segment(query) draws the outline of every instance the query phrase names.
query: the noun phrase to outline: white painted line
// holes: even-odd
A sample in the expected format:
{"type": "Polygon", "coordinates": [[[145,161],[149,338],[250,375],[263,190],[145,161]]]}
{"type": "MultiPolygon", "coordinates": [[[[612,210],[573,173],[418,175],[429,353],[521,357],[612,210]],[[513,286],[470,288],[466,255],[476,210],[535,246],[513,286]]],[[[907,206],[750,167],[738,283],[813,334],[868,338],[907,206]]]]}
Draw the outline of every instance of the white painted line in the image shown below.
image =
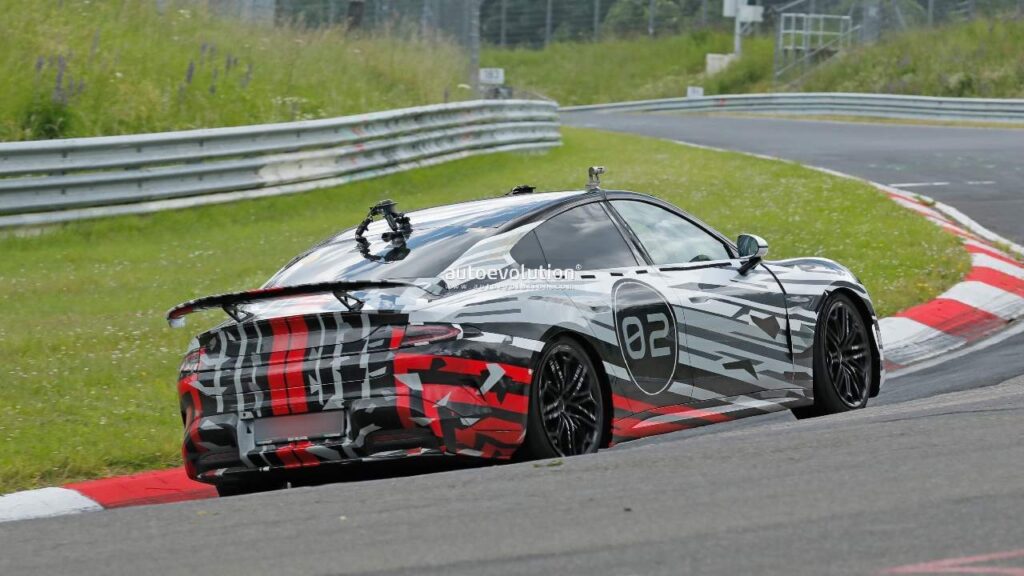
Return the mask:
{"type": "Polygon", "coordinates": [[[0,496],[0,522],[48,517],[92,511],[98,511],[104,509],[99,504],[76,491],[66,488],[50,487],[40,489],[23,491],[0,496]]]}
{"type": "Polygon", "coordinates": [[[948,215],[976,235],[987,241],[999,243],[1005,245],[1018,254],[1024,255],[1024,246],[1015,243],[1011,240],[995,233],[982,226],[962,212],[952,206],[942,203],[936,203],[935,208],[948,215]]]}
{"type": "Polygon", "coordinates": [[[889,186],[902,188],[921,187],[944,186],[950,185],[950,182],[913,182],[911,183],[899,183],[889,184],[889,186]]]}
{"type": "Polygon", "coordinates": [[[1006,320],[1011,320],[1024,313],[1024,298],[1015,294],[1000,289],[985,283],[976,281],[966,281],[955,285],[944,293],[940,297],[959,301],[967,305],[984,311],[1006,320]]]}
{"type": "Polygon", "coordinates": [[[968,186],[969,185],[991,185],[997,183],[994,181],[989,181],[985,180],[987,181],[967,181],[968,186]]]}
{"type": "Polygon", "coordinates": [[[892,195],[891,200],[906,208],[925,215],[938,218],[943,216],[939,212],[920,203],[903,197],[893,196],[892,195]]]}

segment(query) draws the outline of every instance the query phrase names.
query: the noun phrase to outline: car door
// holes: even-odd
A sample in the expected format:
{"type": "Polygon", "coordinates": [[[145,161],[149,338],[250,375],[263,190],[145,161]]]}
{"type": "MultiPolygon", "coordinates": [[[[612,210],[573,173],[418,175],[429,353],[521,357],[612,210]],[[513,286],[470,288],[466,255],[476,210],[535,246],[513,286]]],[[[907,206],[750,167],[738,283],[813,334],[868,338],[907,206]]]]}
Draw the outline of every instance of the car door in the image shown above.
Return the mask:
{"type": "MultiPolygon", "coordinates": [[[[687,397],[690,386],[681,375],[679,364],[681,338],[674,299],[669,292],[667,278],[644,262],[640,251],[612,218],[604,202],[593,202],[567,210],[539,225],[532,233],[544,255],[546,265],[573,280],[567,283],[570,297],[589,323],[611,384],[615,408],[628,412],[639,412],[650,408],[650,397],[664,395],[687,397]]],[[[528,236],[520,242],[530,243],[528,236]]]]}
{"type": "Polygon", "coordinates": [[[696,402],[724,397],[750,396],[768,398],[777,395],[779,390],[794,388],[785,295],[782,288],[765,266],[759,265],[742,274],[740,269],[743,263],[724,240],[695,221],[654,202],[615,199],[609,203],[643,247],[648,258],[666,278],[673,296],[685,315],[685,348],[688,353],[693,398],[696,402]]]}

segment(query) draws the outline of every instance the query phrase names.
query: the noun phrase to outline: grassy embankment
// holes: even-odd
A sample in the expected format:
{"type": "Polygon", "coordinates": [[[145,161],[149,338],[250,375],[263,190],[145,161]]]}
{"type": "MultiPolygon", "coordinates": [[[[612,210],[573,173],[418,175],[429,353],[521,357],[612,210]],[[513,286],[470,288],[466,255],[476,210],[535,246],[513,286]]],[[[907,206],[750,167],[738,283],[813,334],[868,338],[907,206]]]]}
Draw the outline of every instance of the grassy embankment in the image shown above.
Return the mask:
{"type": "Polygon", "coordinates": [[[801,80],[790,84],[773,86],[771,79],[773,48],[771,37],[745,38],[743,58],[719,74],[708,77],[703,75],[705,54],[731,52],[731,35],[719,32],[699,32],[669,37],[610,40],[598,43],[556,43],[543,50],[486,50],[483,55],[484,64],[505,67],[511,84],[552,97],[564,105],[587,104],[685,95],[686,85],[703,85],[707,94],[743,93],[779,90],[814,92],[862,92],[964,97],[1024,98],[1024,19],[1005,18],[980,20],[891,34],[878,44],[860,47],[818,67],[801,80]]]}
{"type": "Polygon", "coordinates": [[[612,39],[596,43],[555,43],[542,50],[521,49],[507,50],[492,48],[483,51],[482,65],[505,67],[507,81],[513,86],[553,98],[563,105],[573,105],[684,96],[688,85],[703,85],[707,94],[714,94],[747,91],[751,86],[766,82],[771,75],[772,47],[771,38],[758,37],[745,39],[743,59],[718,74],[708,77],[704,75],[706,54],[732,52],[732,34],[705,31],[657,38],[612,39]]]}
{"type": "Polygon", "coordinates": [[[949,25],[933,29],[920,29],[892,35],[876,45],[862,47],[825,64],[807,76],[798,87],[804,91],[866,92],[958,97],[1021,98],[1024,93],[1024,20],[1006,18],[981,20],[949,25]]]}
{"type": "Polygon", "coordinates": [[[956,239],[909,211],[898,209],[884,196],[866,185],[821,174],[798,166],[618,134],[596,137],[593,132],[565,129],[566,146],[544,155],[505,154],[479,157],[327,190],[204,208],[74,223],[46,229],[36,236],[0,235],[0,371],[0,493],[33,486],[60,484],[69,480],[178,465],[181,430],[175,387],[176,369],[190,334],[220,315],[197,316],[186,331],[170,331],[161,317],[170,305],[200,295],[256,287],[293,255],[329,233],[358,222],[369,205],[382,198],[394,198],[403,210],[501,194],[513,184],[529,182],[544,190],[580,187],[586,165],[608,163],[607,185],[655,193],[690,210],[732,237],[747,230],[769,239],[772,256],[823,255],[846,263],[870,288],[883,315],[933,297],[959,279],[969,264],[956,239]]]}
{"type": "Polygon", "coordinates": [[[463,100],[469,93],[457,87],[464,79],[465,61],[458,49],[448,44],[427,40],[348,36],[341,29],[303,30],[285,26],[269,27],[216,18],[202,10],[202,3],[188,3],[159,13],[153,0],[102,1],[70,0],[5,0],[0,15],[0,75],[3,79],[3,96],[0,100],[0,141],[134,133],[309,119],[440,102],[448,97],[463,100]]]}

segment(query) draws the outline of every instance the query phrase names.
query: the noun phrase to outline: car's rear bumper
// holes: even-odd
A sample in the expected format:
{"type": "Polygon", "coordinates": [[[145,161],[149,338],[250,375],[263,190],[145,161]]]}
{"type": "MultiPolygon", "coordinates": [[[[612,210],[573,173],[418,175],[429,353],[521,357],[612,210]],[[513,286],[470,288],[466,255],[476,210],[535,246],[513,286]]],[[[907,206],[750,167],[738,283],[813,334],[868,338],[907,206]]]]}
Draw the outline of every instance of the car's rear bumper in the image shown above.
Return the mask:
{"type": "Polygon", "coordinates": [[[183,453],[189,475],[197,480],[216,483],[232,476],[260,472],[283,473],[325,465],[435,454],[441,454],[503,459],[511,457],[525,437],[530,369],[515,365],[453,356],[419,353],[414,350],[396,354],[385,375],[368,382],[360,397],[331,398],[321,387],[303,386],[302,410],[297,411],[231,398],[232,391],[225,389],[211,395],[183,387],[199,408],[187,415],[183,453]],[[338,428],[313,435],[278,439],[257,437],[256,420],[286,415],[301,424],[304,415],[324,414],[338,412],[338,428]]]}

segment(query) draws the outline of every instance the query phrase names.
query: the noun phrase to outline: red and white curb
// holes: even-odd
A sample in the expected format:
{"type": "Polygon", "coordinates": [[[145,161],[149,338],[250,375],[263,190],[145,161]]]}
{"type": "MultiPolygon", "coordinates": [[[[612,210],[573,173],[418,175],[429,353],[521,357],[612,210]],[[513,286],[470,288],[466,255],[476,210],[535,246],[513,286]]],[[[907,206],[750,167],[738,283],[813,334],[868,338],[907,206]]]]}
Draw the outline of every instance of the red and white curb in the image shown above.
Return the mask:
{"type": "Polygon", "coordinates": [[[152,504],[159,504],[216,497],[217,493],[213,486],[193,481],[187,477],[184,468],[170,469],[68,484],[62,487],[53,487],[17,492],[0,497],[0,522],[49,517],[114,508],[152,504]]]}
{"type": "Polygon", "coordinates": [[[963,280],[931,301],[911,307],[895,316],[880,321],[887,362],[895,369],[947,353],[987,337],[1024,317],[1024,264],[1001,246],[1024,253],[1023,248],[993,234],[951,207],[924,197],[914,195],[889,187],[878,186],[898,204],[921,214],[948,232],[964,239],[964,246],[971,255],[971,270],[963,280]]]}
{"type": "Polygon", "coordinates": [[[951,207],[927,198],[886,186],[876,185],[899,204],[920,214],[945,230],[962,238],[971,259],[971,269],[963,280],[931,301],[908,309],[880,321],[885,356],[890,368],[895,370],[966,346],[986,338],[1024,317],[1024,264],[1002,247],[1024,254],[1024,249],[980,226],[951,207]]]}
{"type": "MultiPolygon", "coordinates": [[[[933,300],[880,320],[883,344],[888,368],[894,370],[960,349],[993,336],[1011,323],[1024,317],[1024,264],[1005,251],[1003,246],[1024,256],[1024,248],[994,234],[953,208],[925,197],[827,169],[811,166],[810,168],[836,176],[866,182],[878,188],[903,207],[913,210],[947,231],[964,239],[964,246],[971,256],[972,268],[963,280],[933,300]]],[[[216,491],[212,486],[187,479],[183,467],[12,493],[0,497],[0,522],[57,516],[120,507],[166,503],[216,497],[216,491]]],[[[757,154],[745,155],[792,163],[788,160],[757,154]]],[[[680,142],[688,146],[730,152],[734,151],[680,142]]]]}
{"type": "Polygon", "coordinates": [[[1024,318],[1024,264],[1017,257],[1024,257],[1024,247],[998,235],[982,226],[955,208],[930,198],[827,168],[800,164],[791,160],[762,154],[742,152],[681,141],[673,141],[686,146],[722,152],[730,152],[758,158],[798,165],[837,177],[858,181],[876,187],[901,206],[916,212],[945,230],[962,238],[972,261],[972,267],[965,279],[931,301],[879,320],[887,369],[895,374],[908,365],[928,360],[982,341],[1024,318]]]}

